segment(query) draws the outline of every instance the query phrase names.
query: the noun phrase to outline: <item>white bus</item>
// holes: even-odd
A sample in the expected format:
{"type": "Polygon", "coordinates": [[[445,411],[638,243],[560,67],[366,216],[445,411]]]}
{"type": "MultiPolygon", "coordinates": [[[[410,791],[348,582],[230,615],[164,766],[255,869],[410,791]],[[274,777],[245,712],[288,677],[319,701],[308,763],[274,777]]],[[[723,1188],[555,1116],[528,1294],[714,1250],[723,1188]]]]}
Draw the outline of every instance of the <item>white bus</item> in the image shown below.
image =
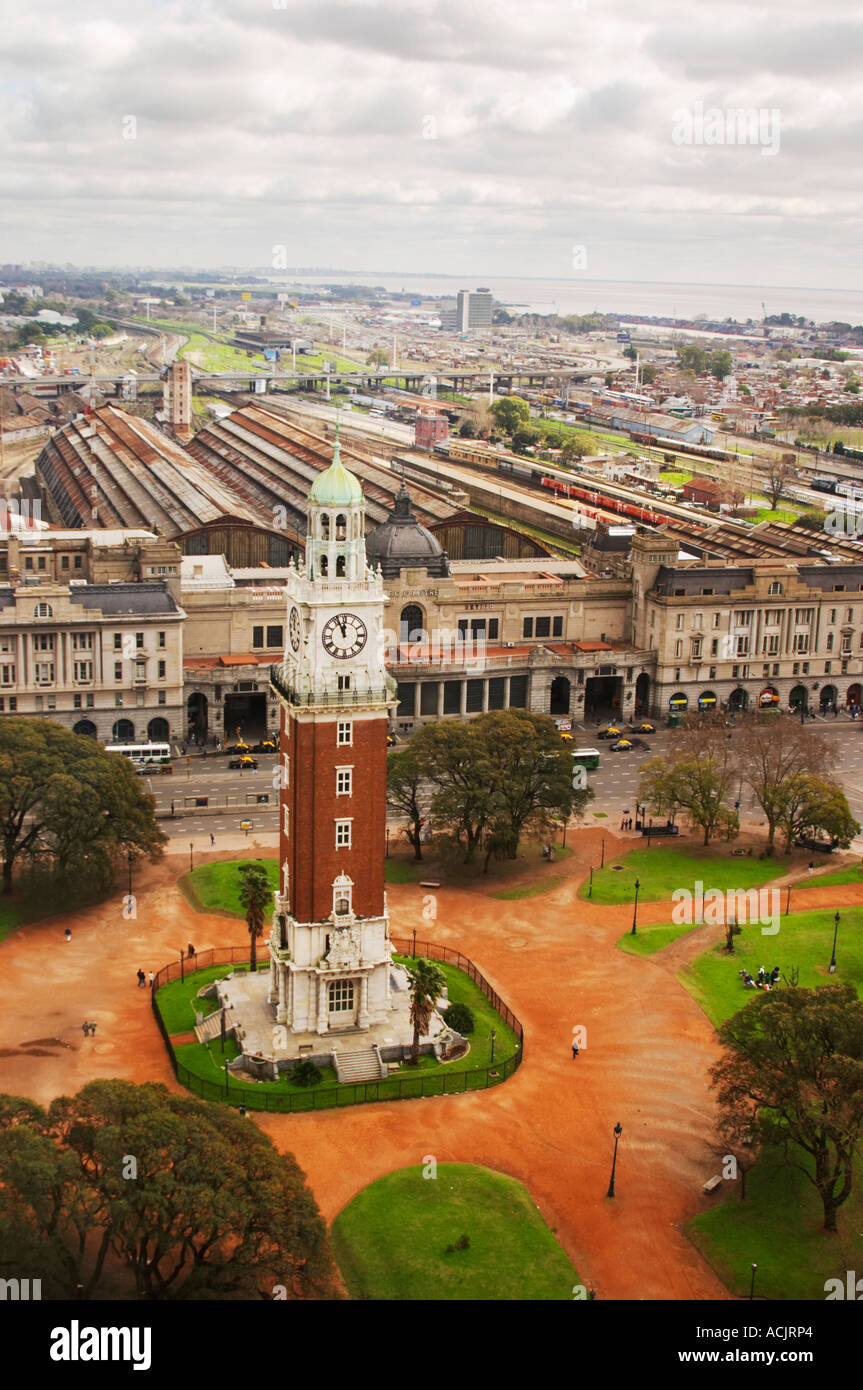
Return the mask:
{"type": "Polygon", "coordinates": [[[142,744],[122,744],[106,745],[106,751],[113,751],[129,759],[135,767],[157,768],[161,770],[171,771],[171,752],[170,745],[166,743],[144,743],[142,744]]]}

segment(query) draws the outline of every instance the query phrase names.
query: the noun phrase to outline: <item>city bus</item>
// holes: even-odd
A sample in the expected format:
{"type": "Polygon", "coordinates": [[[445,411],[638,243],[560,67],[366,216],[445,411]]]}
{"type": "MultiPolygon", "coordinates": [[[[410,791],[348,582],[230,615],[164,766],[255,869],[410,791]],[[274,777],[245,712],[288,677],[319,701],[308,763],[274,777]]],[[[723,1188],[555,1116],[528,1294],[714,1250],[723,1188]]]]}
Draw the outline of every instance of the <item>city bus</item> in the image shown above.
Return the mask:
{"type": "Polygon", "coordinates": [[[166,743],[145,743],[141,744],[120,744],[106,745],[106,751],[113,751],[129,759],[135,767],[143,767],[156,768],[166,771],[171,771],[171,752],[170,745],[166,743]]]}
{"type": "Polygon", "coordinates": [[[575,749],[572,754],[573,760],[575,764],[585,767],[585,769],[592,770],[600,767],[600,753],[597,749],[589,748],[575,749]]]}

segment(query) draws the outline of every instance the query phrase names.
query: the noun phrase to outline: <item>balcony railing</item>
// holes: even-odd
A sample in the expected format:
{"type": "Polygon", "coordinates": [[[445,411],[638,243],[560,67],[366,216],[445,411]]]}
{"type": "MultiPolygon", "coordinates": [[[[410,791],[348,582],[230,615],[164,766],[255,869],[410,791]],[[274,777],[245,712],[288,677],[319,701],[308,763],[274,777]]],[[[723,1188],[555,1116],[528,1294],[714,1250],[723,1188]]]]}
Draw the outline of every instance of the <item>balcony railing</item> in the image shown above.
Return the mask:
{"type": "Polygon", "coordinates": [[[395,700],[395,691],[387,686],[333,691],[321,688],[299,691],[291,686],[282,666],[271,666],[270,671],[270,684],[275,691],[290,704],[297,706],[314,706],[343,707],[390,702],[395,700]]]}

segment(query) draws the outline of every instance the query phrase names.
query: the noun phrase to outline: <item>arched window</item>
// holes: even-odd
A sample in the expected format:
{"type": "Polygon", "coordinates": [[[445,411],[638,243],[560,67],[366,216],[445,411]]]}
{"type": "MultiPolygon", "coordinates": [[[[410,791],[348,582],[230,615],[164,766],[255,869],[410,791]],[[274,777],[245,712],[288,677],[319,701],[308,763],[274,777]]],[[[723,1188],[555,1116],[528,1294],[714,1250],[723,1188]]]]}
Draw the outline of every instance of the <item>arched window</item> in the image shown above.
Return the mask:
{"type": "Polygon", "coordinates": [[[112,735],[114,742],[127,743],[134,742],[135,735],[133,724],[126,718],[116,720],[113,726],[112,735]]]}
{"type": "Polygon", "coordinates": [[[346,570],[345,567],[346,565],[345,556],[339,555],[336,560],[336,577],[345,577],[346,570]]]}
{"type": "Polygon", "coordinates": [[[53,610],[50,604],[43,602],[35,604],[34,611],[34,617],[39,618],[49,618],[53,616],[53,610]]]}
{"type": "Polygon", "coordinates": [[[326,541],[329,541],[330,537],[330,517],[328,513],[321,513],[320,520],[320,528],[321,538],[326,541]]]}
{"type": "Polygon", "coordinates": [[[89,720],[80,720],[73,727],[73,733],[95,739],[97,734],[97,730],[95,724],[89,720]]]}
{"type": "Polygon", "coordinates": [[[336,518],[336,533],[335,537],[337,541],[347,540],[347,522],[344,514],[339,514],[336,518]]]}
{"type": "Polygon", "coordinates": [[[404,643],[422,641],[424,634],[424,622],[423,613],[419,605],[411,604],[402,609],[400,617],[400,631],[399,642],[404,643]]]}
{"type": "Polygon", "coordinates": [[[326,556],[320,556],[320,571],[321,577],[327,577],[328,573],[328,560],[326,556]]]}

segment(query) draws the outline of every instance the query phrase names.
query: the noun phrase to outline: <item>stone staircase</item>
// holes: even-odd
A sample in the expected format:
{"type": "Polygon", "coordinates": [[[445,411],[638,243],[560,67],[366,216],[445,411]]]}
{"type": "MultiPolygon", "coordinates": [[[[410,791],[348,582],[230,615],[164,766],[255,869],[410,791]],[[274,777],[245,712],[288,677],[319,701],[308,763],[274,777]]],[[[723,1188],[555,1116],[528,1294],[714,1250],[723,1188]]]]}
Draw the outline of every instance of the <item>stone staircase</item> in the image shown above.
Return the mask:
{"type": "Polygon", "coordinates": [[[348,1051],[339,1051],[335,1048],[332,1049],[333,1063],[340,1083],[357,1083],[380,1080],[387,1074],[385,1064],[382,1063],[378,1049],[375,1045],[360,1049],[355,1049],[348,1051]]]}
{"type": "Polygon", "coordinates": [[[219,1009],[207,1016],[201,1024],[196,1024],[194,1031],[196,1039],[199,1043],[206,1043],[215,1038],[221,1037],[221,1024],[222,1010],[219,1009]]]}

